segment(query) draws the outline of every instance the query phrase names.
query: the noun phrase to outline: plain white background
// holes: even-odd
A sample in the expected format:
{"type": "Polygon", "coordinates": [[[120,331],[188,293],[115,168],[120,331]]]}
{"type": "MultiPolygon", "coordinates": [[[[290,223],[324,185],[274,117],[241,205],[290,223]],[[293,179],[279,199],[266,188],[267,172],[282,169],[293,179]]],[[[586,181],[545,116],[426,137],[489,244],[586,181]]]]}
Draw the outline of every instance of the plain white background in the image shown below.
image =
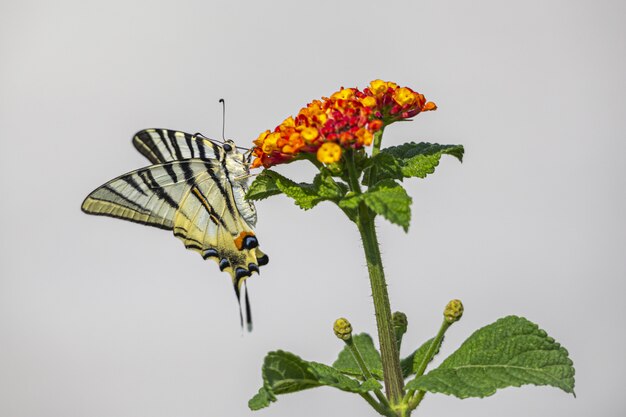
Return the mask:
{"type": "MultiPolygon", "coordinates": [[[[228,276],[181,245],[169,232],[79,212],[81,201],[91,190],[116,176],[147,164],[129,143],[137,129],[165,127],[221,136],[221,96],[228,100],[226,134],[244,146],[310,101],[344,86],[363,86],[378,77],[415,88],[439,105],[439,110],[387,129],[386,145],[410,140],[465,144],[465,163],[446,158],[432,177],[406,183],[414,200],[409,234],[381,220],[379,230],[393,308],[407,312],[410,322],[404,354],[435,333],[448,299],[461,298],[467,307],[464,319],[450,330],[441,357],[450,353],[477,328],[510,313],[532,319],[568,348],[577,370],[576,399],[553,388],[506,389],[483,401],[428,394],[417,416],[624,416],[625,271],[626,227],[625,214],[626,6],[622,1],[321,1],[311,2],[173,1],[0,1],[0,403],[0,415],[10,417],[248,416],[247,401],[261,385],[260,368],[265,353],[281,347],[310,360],[331,363],[341,346],[330,331],[334,318],[348,316],[357,331],[375,332],[369,285],[356,229],[329,203],[304,213],[282,196],[259,202],[258,239],[272,261],[249,282],[256,326],[254,333],[241,336],[237,307],[228,276]]],[[[284,397],[256,417],[375,415],[361,399],[326,387],[284,397]]],[[[298,179],[311,178],[306,163],[278,169],[298,179]]]]}

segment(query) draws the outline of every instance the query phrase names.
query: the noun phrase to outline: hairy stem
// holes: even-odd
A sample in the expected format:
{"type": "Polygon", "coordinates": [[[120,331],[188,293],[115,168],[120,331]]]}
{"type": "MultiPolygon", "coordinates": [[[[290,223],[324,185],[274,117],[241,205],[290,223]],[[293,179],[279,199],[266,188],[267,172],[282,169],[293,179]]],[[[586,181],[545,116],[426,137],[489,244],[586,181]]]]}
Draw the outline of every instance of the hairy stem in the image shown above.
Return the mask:
{"type": "Polygon", "coordinates": [[[403,394],[403,381],[395,335],[392,320],[391,310],[378,242],[376,233],[373,213],[362,202],[359,207],[358,225],[364,248],[369,273],[378,332],[386,393],[392,404],[396,404],[401,401],[403,394]]]}
{"type": "MultiPolygon", "coordinates": [[[[392,405],[402,404],[403,390],[403,380],[395,332],[393,325],[390,305],[375,226],[375,214],[362,201],[358,208],[358,215],[356,221],[362,239],[371,285],[380,346],[386,394],[392,405]]],[[[357,194],[361,194],[359,182],[360,174],[357,174],[354,159],[354,155],[351,151],[345,159],[348,170],[350,187],[357,194]]]]}

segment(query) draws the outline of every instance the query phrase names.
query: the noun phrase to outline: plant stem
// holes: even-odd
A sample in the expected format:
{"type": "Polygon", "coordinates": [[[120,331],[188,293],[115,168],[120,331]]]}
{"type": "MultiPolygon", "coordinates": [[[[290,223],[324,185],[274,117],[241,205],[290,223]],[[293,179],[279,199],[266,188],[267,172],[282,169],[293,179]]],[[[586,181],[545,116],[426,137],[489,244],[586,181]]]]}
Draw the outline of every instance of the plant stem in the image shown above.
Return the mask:
{"type": "MultiPolygon", "coordinates": [[[[392,405],[401,404],[403,397],[403,380],[399,357],[399,352],[396,342],[396,337],[393,325],[390,305],[379,246],[376,233],[374,220],[375,214],[366,206],[364,202],[360,202],[356,222],[362,239],[371,285],[380,346],[386,394],[392,405]]],[[[354,153],[350,152],[346,157],[346,164],[348,169],[350,189],[357,194],[361,194],[359,182],[360,173],[357,175],[354,158],[354,153]]],[[[379,148],[382,135],[382,130],[375,135],[375,143],[379,148]]]]}
{"type": "MultiPolygon", "coordinates": [[[[427,352],[416,371],[415,378],[416,379],[423,375],[427,366],[440,348],[445,334],[448,329],[452,324],[445,320],[443,320],[442,324],[435,338],[429,347],[427,352]]],[[[404,399],[404,403],[408,405],[410,411],[418,406],[425,394],[425,391],[419,391],[417,395],[413,398],[415,391],[413,390],[409,390],[404,399]]]]}
{"type": "Polygon", "coordinates": [[[380,414],[389,417],[396,417],[395,413],[389,408],[386,407],[379,403],[373,398],[371,396],[369,393],[360,393],[359,395],[363,398],[380,414]]]}
{"type": "MultiPolygon", "coordinates": [[[[362,372],[365,379],[372,379],[373,376],[364,361],[360,353],[353,340],[349,338],[349,340],[345,342],[349,348],[353,356],[362,372]]],[[[382,393],[378,388],[374,392],[376,396],[381,403],[385,408],[390,409],[389,403],[386,397],[382,393]]]]}
{"type": "Polygon", "coordinates": [[[384,131],[384,127],[377,131],[374,135],[373,141],[372,156],[374,156],[379,153],[382,141],[382,136],[384,131]]]}
{"type": "Polygon", "coordinates": [[[403,395],[403,380],[395,334],[392,321],[391,310],[378,242],[376,233],[373,213],[362,201],[359,207],[359,214],[357,222],[364,248],[368,268],[377,324],[386,393],[392,404],[399,404],[403,395]]]}

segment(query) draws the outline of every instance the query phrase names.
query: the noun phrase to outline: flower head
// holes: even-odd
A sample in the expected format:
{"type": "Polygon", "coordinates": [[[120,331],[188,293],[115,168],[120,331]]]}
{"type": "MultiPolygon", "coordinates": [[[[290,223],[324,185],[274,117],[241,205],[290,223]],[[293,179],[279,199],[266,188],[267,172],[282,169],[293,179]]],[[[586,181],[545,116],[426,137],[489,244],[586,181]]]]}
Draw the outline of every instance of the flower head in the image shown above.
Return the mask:
{"type": "Polygon", "coordinates": [[[379,80],[375,80],[363,91],[356,88],[342,88],[328,97],[313,101],[299,111],[296,117],[289,117],[272,131],[265,131],[255,140],[253,153],[255,157],[252,167],[267,166],[288,162],[303,154],[315,155],[319,162],[329,164],[339,162],[345,149],[359,149],[371,145],[375,134],[388,124],[412,117],[423,111],[436,110],[435,104],[425,100],[424,96],[407,87],[399,87],[396,83],[379,80]]]}
{"type": "Polygon", "coordinates": [[[457,299],[454,299],[449,302],[444,310],[444,315],[445,321],[451,324],[461,319],[462,315],[463,315],[464,309],[463,305],[461,301],[457,299]]]}
{"type": "Polygon", "coordinates": [[[347,319],[343,318],[339,318],[334,322],[333,329],[336,336],[342,340],[347,341],[351,339],[352,335],[352,328],[350,323],[347,319]]]}

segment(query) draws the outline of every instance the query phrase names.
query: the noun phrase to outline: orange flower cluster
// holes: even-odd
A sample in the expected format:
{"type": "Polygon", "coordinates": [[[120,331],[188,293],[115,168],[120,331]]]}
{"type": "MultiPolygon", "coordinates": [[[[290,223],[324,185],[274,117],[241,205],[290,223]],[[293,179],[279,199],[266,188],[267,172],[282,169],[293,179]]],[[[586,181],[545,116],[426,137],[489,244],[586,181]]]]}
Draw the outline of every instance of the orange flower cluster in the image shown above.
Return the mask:
{"type": "Polygon", "coordinates": [[[295,118],[289,117],[272,131],[264,131],[254,142],[253,153],[255,157],[252,167],[266,167],[290,161],[300,154],[315,154],[319,161],[326,164],[334,163],[340,160],[344,149],[357,149],[371,145],[375,133],[390,123],[412,117],[423,111],[436,110],[436,104],[425,100],[424,96],[407,87],[399,87],[396,83],[374,80],[362,92],[356,88],[344,88],[327,98],[315,100],[302,109],[295,118]]]}

